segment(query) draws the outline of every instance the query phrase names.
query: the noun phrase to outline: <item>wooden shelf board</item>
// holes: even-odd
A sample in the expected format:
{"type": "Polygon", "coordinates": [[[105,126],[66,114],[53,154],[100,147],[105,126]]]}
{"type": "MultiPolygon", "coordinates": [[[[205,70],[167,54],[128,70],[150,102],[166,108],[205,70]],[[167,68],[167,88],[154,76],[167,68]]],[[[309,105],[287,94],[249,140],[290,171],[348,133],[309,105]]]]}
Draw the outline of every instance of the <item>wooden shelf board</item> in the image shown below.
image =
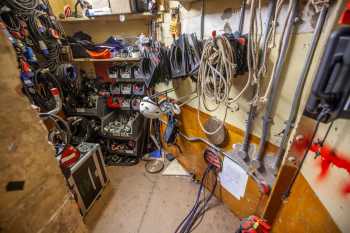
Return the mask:
{"type": "Polygon", "coordinates": [[[116,21],[123,23],[120,20],[120,16],[124,15],[125,17],[125,21],[126,23],[129,19],[130,20],[151,19],[160,15],[160,13],[153,14],[151,13],[126,13],[124,14],[116,14],[102,15],[89,18],[87,17],[76,18],[74,17],[70,17],[63,19],[59,19],[59,22],[64,23],[72,23],[87,22],[91,22],[99,20],[116,21]]]}
{"type": "Polygon", "coordinates": [[[115,58],[102,59],[84,58],[74,58],[73,61],[76,62],[136,62],[140,61],[140,58],[126,57],[128,58],[113,57],[115,58]]]}

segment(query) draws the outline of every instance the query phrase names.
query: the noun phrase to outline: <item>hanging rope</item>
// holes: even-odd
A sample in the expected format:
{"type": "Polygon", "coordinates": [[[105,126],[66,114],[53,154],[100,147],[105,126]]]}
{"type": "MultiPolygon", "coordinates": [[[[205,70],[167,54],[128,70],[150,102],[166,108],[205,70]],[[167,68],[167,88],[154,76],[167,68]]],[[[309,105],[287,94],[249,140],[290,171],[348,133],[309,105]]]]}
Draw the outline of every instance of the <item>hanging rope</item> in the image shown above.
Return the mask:
{"type": "MultiPolygon", "coordinates": [[[[272,43],[272,45],[268,48],[270,49],[274,48],[276,46],[275,37],[276,33],[277,19],[281,10],[283,4],[285,0],[279,0],[277,3],[276,8],[275,15],[274,19],[272,23],[272,26],[269,33],[269,37],[271,37],[272,43]]],[[[284,35],[285,35],[287,26],[288,20],[285,20],[284,23],[282,32],[279,41],[277,50],[277,54],[280,54],[282,48],[284,35]]],[[[268,99],[268,96],[271,91],[271,90],[273,79],[270,79],[268,86],[264,94],[262,95],[261,96],[259,101],[263,103],[266,103],[268,99]]],[[[293,7],[292,1],[289,2],[288,13],[286,19],[288,19],[291,15],[293,11],[293,7]]],[[[278,64],[279,63],[275,62],[272,71],[272,77],[275,72],[276,72],[276,68],[278,64]]],[[[262,67],[261,73],[262,71],[262,73],[266,72],[266,68],[262,67]]],[[[266,62],[266,57],[265,59],[265,64],[266,62]]],[[[275,60],[278,61],[278,60],[279,59],[275,60]]]]}
{"type": "Polygon", "coordinates": [[[223,35],[212,38],[207,41],[204,47],[199,69],[197,86],[198,98],[198,106],[197,117],[199,125],[204,132],[209,135],[212,135],[218,132],[223,126],[226,120],[228,110],[232,104],[236,103],[248,88],[249,88],[250,80],[248,80],[243,88],[233,99],[230,95],[232,85],[232,81],[237,72],[237,61],[235,59],[237,51],[233,47],[227,37],[223,35]],[[200,112],[202,105],[207,112],[214,112],[221,106],[225,106],[225,111],[224,116],[218,128],[212,131],[206,130],[200,120],[200,112]]]}

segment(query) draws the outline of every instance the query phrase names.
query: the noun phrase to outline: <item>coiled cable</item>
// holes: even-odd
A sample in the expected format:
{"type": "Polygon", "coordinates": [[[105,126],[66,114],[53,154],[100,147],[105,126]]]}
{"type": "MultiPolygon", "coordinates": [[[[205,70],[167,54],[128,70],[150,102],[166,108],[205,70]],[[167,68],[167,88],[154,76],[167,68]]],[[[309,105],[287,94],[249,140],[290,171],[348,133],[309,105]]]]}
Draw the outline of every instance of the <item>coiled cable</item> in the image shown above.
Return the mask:
{"type": "Polygon", "coordinates": [[[35,71],[33,79],[34,89],[35,89],[35,93],[36,94],[32,95],[32,99],[35,105],[39,106],[42,111],[49,111],[55,108],[56,104],[56,102],[53,95],[52,95],[50,91],[52,88],[56,88],[59,90],[61,99],[63,100],[63,98],[62,89],[60,84],[57,80],[54,75],[47,70],[43,69],[38,69],[40,70],[35,71]]]}
{"type": "Polygon", "coordinates": [[[36,43],[36,48],[41,51],[42,54],[46,56],[48,62],[46,66],[48,68],[52,71],[55,71],[57,67],[57,64],[61,64],[59,55],[60,49],[60,44],[58,43],[58,39],[54,37],[53,33],[58,31],[55,26],[52,22],[48,14],[45,12],[37,10],[33,10],[35,11],[28,17],[28,27],[34,42],[36,43]]]}
{"type": "Polygon", "coordinates": [[[13,10],[17,12],[23,13],[27,14],[32,13],[33,10],[38,6],[39,2],[38,0],[4,0],[4,4],[13,10]]]}

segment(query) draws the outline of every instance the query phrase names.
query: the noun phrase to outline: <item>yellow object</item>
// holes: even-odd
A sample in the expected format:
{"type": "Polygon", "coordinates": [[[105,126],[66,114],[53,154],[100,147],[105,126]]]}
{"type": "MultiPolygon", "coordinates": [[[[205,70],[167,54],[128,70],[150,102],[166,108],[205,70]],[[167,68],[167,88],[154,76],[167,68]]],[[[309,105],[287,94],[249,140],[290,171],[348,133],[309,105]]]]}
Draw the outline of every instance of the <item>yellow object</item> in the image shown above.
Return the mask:
{"type": "Polygon", "coordinates": [[[170,32],[171,34],[174,38],[179,36],[181,32],[181,26],[179,13],[179,9],[177,8],[172,10],[170,26],[170,32]]]}

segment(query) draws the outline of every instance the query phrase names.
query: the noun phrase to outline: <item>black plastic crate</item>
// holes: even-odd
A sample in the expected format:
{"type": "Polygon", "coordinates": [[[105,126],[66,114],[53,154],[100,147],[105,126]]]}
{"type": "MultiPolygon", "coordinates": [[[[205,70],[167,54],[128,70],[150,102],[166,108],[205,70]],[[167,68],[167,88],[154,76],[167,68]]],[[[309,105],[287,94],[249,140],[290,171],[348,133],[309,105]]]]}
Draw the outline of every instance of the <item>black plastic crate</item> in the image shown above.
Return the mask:
{"type": "Polygon", "coordinates": [[[106,103],[106,98],[100,96],[96,101],[96,107],[92,108],[80,108],[78,107],[72,110],[67,112],[67,115],[78,116],[92,116],[101,118],[105,116],[111,112],[111,110],[107,108],[106,103]]]}

